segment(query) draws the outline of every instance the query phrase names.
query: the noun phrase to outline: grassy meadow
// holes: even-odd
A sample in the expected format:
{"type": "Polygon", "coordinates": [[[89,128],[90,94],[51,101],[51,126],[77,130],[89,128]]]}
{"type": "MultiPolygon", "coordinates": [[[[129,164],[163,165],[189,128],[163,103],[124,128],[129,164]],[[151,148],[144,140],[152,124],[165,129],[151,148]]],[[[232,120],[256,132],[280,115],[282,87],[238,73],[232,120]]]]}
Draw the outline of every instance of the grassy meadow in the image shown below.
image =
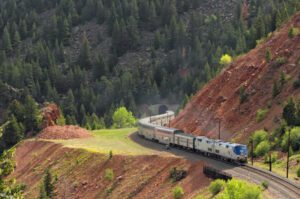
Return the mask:
{"type": "Polygon", "coordinates": [[[110,129],[98,130],[92,131],[93,137],[81,139],[61,140],[52,140],[62,144],[67,147],[74,148],[80,148],[85,149],[89,151],[104,153],[109,153],[110,149],[114,154],[137,155],[154,154],[155,151],[145,148],[134,142],[129,138],[129,135],[138,130],[135,128],[127,128],[125,129],[110,129]]]}

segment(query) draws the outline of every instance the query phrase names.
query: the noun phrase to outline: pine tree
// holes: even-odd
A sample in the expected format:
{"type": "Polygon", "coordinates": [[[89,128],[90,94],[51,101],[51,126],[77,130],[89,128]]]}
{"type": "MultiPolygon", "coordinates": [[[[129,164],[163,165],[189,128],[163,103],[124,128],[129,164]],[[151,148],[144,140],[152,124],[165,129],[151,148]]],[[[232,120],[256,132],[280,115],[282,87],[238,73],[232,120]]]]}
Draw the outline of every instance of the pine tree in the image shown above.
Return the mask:
{"type": "Polygon", "coordinates": [[[19,142],[24,136],[24,127],[20,124],[17,121],[14,115],[12,115],[9,120],[8,122],[9,122],[5,127],[3,131],[2,140],[3,138],[4,143],[5,143],[7,148],[9,148],[19,142]]]}
{"type": "Polygon", "coordinates": [[[288,102],[284,108],[283,111],[282,115],[284,120],[286,121],[289,126],[294,126],[296,123],[296,109],[294,101],[291,97],[288,101],[288,102]]]}
{"type": "Polygon", "coordinates": [[[7,54],[8,52],[8,54],[12,52],[12,48],[11,39],[7,26],[4,28],[2,42],[3,40],[3,47],[6,52],[7,54]]]}
{"type": "Polygon", "coordinates": [[[269,47],[266,51],[266,56],[265,54],[266,60],[266,61],[268,64],[271,60],[272,59],[272,55],[270,50],[269,47]]]}
{"type": "Polygon", "coordinates": [[[24,108],[25,112],[25,116],[24,123],[27,131],[31,131],[33,133],[37,133],[39,130],[41,123],[41,116],[37,103],[32,97],[28,95],[25,99],[24,108]]]}
{"type": "Polygon", "coordinates": [[[82,45],[79,57],[78,58],[78,64],[82,67],[88,69],[91,67],[92,61],[91,63],[91,58],[90,47],[88,39],[85,32],[84,33],[82,39],[82,45]]]}
{"type": "Polygon", "coordinates": [[[53,198],[54,194],[54,186],[52,174],[50,171],[49,167],[48,169],[46,169],[45,175],[43,181],[44,188],[46,193],[46,196],[49,198],[53,198]]]}

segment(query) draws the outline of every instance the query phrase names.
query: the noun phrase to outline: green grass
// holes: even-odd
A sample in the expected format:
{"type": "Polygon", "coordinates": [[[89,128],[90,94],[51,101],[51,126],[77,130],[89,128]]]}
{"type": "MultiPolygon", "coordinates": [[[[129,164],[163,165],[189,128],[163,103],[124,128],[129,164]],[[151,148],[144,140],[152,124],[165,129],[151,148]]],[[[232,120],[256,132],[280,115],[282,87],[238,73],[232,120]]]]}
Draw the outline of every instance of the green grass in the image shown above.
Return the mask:
{"type": "Polygon", "coordinates": [[[136,155],[154,154],[155,152],[153,150],[145,148],[132,141],[129,137],[129,135],[138,130],[135,128],[126,128],[128,129],[97,130],[92,132],[93,137],[89,138],[80,139],[62,140],[56,140],[54,141],[62,144],[67,147],[74,148],[80,148],[85,149],[89,151],[109,154],[110,149],[113,154],[136,155]]]}
{"type": "MultiPolygon", "coordinates": [[[[286,176],[286,159],[285,158],[278,160],[272,164],[272,171],[275,173],[284,177],[286,176]]],[[[289,178],[293,180],[295,180],[299,182],[299,179],[297,178],[296,171],[298,167],[296,166],[291,165],[289,172],[289,178]]],[[[268,170],[269,168],[269,164],[264,163],[260,162],[254,162],[254,166],[255,166],[268,170]]],[[[297,154],[290,157],[290,162],[298,160],[300,160],[300,154],[297,154]]]]}

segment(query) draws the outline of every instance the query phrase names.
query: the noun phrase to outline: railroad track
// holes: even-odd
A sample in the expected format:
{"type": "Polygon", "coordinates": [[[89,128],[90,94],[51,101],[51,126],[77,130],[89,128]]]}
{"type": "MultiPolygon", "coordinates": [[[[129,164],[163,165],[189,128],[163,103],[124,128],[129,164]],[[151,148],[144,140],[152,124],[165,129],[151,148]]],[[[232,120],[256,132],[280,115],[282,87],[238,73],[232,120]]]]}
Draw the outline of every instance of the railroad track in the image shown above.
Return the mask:
{"type": "Polygon", "coordinates": [[[300,185],[287,179],[287,178],[282,177],[269,171],[268,171],[258,168],[248,165],[245,165],[240,167],[240,168],[248,171],[249,172],[254,173],[267,179],[268,182],[272,187],[273,188],[282,193],[282,195],[286,195],[286,198],[300,198],[300,185]]]}

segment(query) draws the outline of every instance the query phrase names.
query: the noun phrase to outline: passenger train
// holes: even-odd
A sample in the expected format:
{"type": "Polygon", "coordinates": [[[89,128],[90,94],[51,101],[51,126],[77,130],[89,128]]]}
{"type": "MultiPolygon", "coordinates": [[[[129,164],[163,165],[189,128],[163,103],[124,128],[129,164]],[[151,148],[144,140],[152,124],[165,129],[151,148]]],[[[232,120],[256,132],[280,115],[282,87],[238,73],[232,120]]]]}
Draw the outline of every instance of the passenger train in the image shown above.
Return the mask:
{"type": "Polygon", "coordinates": [[[246,145],[234,143],[226,142],[219,140],[211,139],[207,137],[203,136],[194,136],[190,134],[187,134],[180,130],[173,128],[167,126],[174,117],[174,112],[168,111],[164,114],[158,115],[141,119],[138,122],[138,134],[146,139],[158,142],[165,145],[175,147],[180,147],[200,153],[206,156],[214,157],[220,159],[233,162],[240,163],[246,163],[248,154],[247,147],[246,145]]]}

